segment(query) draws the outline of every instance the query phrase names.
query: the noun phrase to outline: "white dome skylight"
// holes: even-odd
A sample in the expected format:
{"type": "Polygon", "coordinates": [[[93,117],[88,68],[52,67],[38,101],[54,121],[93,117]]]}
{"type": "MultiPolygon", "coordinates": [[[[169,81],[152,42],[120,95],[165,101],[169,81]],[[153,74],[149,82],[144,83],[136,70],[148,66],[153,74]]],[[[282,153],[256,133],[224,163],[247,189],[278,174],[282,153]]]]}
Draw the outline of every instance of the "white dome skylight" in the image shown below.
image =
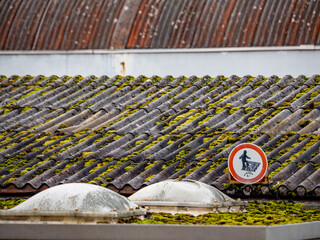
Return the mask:
{"type": "Polygon", "coordinates": [[[13,211],[17,210],[22,211],[34,210],[43,211],[75,211],[75,210],[83,212],[110,212],[116,210],[124,210],[135,209],[137,205],[129,201],[124,197],[108,189],[96,185],[81,183],[71,183],[56,186],[43,191],[37,194],[21,204],[10,210],[13,211]]]}
{"type": "Polygon", "coordinates": [[[220,202],[233,201],[232,199],[220,191],[213,187],[209,185],[200,182],[189,180],[176,181],[172,180],[168,180],[153,184],[142,189],[137,192],[129,197],[130,200],[135,201],[155,201],[178,202],[188,202],[205,203],[209,204],[215,202],[220,202]]]}

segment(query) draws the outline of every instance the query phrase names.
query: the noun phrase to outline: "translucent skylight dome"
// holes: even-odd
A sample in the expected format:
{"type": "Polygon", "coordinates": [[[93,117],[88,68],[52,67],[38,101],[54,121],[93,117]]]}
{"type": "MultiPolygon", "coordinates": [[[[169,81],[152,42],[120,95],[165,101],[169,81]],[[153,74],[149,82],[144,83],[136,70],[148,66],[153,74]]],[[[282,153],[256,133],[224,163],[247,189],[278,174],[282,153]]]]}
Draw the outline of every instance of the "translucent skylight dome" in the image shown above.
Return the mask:
{"type": "Polygon", "coordinates": [[[69,211],[90,212],[111,212],[115,210],[131,210],[138,207],[136,204],[129,201],[124,197],[108,189],[96,185],[81,183],[71,183],[56,186],[43,191],[37,194],[21,204],[10,210],[11,211],[34,211],[35,209],[38,211],[69,211]]]}
{"type": "Polygon", "coordinates": [[[216,202],[224,202],[235,201],[217,189],[209,185],[197,181],[189,180],[176,181],[174,180],[167,180],[157,183],[153,184],[142,189],[137,192],[129,197],[130,200],[135,201],[152,201],[175,202],[190,202],[210,204],[216,202]]]}

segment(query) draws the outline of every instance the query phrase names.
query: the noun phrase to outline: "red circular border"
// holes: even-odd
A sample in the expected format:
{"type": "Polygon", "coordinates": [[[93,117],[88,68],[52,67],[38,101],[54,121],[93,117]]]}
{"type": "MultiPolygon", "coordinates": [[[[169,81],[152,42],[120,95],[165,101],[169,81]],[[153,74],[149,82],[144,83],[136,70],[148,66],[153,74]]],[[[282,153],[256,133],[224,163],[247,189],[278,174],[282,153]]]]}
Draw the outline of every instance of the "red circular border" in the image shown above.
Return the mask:
{"type": "Polygon", "coordinates": [[[229,155],[228,160],[228,165],[229,171],[234,178],[238,181],[242,183],[249,184],[255,183],[259,181],[263,178],[267,171],[267,166],[268,164],[266,156],[262,149],[256,145],[251,143],[243,143],[234,148],[229,155]],[[235,171],[233,166],[233,162],[235,154],[240,150],[244,148],[250,148],[256,151],[260,156],[262,160],[262,169],[260,173],[255,177],[251,179],[246,179],[239,176],[235,171]]]}

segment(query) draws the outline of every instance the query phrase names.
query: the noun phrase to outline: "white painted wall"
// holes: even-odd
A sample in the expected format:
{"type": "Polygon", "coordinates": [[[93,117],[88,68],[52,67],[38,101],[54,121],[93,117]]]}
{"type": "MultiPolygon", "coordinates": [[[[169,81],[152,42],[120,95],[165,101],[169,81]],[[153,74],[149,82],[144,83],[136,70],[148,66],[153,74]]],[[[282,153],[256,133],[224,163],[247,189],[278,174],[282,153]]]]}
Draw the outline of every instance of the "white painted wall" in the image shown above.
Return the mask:
{"type": "Polygon", "coordinates": [[[124,50],[118,51],[98,50],[51,52],[46,51],[40,52],[14,52],[10,51],[6,52],[0,52],[0,74],[8,76],[14,74],[23,75],[27,74],[34,75],[42,74],[47,76],[52,74],[61,75],[65,74],[70,75],[75,75],[79,74],[85,76],[92,74],[98,76],[104,75],[113,76],[117,74],[123,74],[137,76],[142,74],[148,76],[157,75],[161,76],[172,75],[176,77],[182,75],[188,76],[195,75],[199,77],[206,75],[214,76],[219,75],[229,76],[233,74],[240,76],[250,74],[254,76],[260,74],[266,77],[275,74],[281,77],[287,74],[294,76],[302,74],[309,76],[316,74],[320,74],[320,47],[303,47],[244,48],[207,49],[149,50],[124,50]],[[124,69],[120,62],[124,62],[125,70],[124,69]]]}

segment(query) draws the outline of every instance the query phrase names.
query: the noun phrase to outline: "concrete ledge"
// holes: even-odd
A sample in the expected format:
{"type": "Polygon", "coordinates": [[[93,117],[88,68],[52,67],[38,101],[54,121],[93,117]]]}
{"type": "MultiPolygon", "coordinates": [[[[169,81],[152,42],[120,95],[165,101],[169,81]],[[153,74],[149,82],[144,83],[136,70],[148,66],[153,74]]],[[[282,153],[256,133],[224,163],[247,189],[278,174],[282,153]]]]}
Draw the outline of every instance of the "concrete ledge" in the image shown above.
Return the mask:
{"type": "Polygon", "coordinates": [[[0,238],[3,239],[100,239],[153,240],[169,240],[181,239],[185,240],[192,239],[200,239],[204,240],[209,239],[213,240],[218,239],[255,240],[263,239],[268,240],[276,239],[287,240],[320,238],[320,221],[307,223],[272,226],[232,226],[180,225],[151,225],[119,224],[61,224],[63,223],[53,224],[15,223],[0,223],[0,238]]]}
{"type": "Polygon", "coordinates": [[[49,223],[47,222],[80,223],[99,223],[97,222],[106,223],[117,223],[119,219],[124,218],[129,218],[133,217],[143,219],[147,212],[145,209],[136,209],[128,211],[122,210],[111,212],[93,212],[71,211],[42,211],[36,210],[32,211],[4,210],[0,211],[0,223],[10,222],[15,223],[23,221],[26,222],[42,222],[49,223]]]}
{"type": "Polygon", "coordinates": [[[0,51],[0,73],[4,75],[9,76],[14,74],[21,75],[29,74],[34,75],[42,74],[46,76],[54,74],[57,75],[79,75],[87,76],[92,74],[98,76],[104,75],[113,76],[119,74],[137,76],[143,74],[149,77],[156,75],[162,76],[171,75],[176,77],[181,75],[188,76],[195,75],[200,77],[205,75],[209,75],[213,76],[222,75],[228,76],[233,75],[243,76],[249,74],[253,76],[260,75],[268,76],[275,75],[282,76],[289,74],[296,77],[302,74],[310,76],[319,72],[319,66],[320,46],[315,46],[274,47],[250,48],[179,49],[139,50],[125,50],[113,51],[105,50],[61,51],[0,51]]]}
{"type": "Polygon", "coordinates": [[[282,239],[280,240],[287,239],[320,239],[320,221],[316,221],[318,222],[303,223],[295,224],[283,225],[271,226],[266,228],[267,230],[266,235],[266,239],[282,239]]]}

